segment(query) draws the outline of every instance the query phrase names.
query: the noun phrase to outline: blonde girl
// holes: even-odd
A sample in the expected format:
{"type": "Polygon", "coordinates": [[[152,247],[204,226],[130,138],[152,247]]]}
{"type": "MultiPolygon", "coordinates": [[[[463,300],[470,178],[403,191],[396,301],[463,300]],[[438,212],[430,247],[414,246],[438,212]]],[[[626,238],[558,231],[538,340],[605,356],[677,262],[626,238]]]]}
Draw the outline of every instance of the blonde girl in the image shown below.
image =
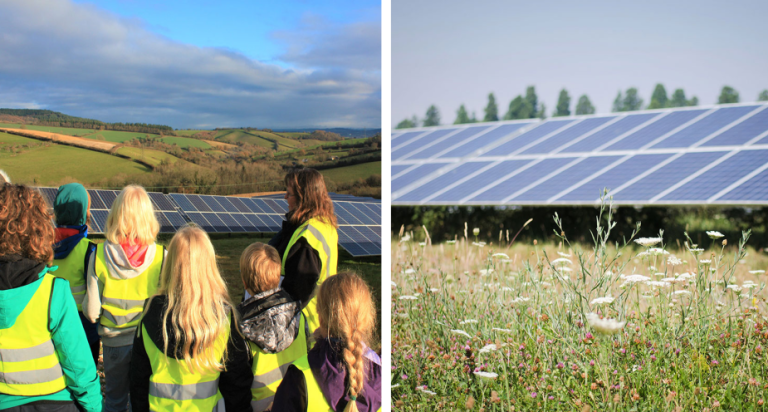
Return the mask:
{"type": "Polygon", "coordinates": [[[306,357],[302,357],[289,367],[276,393],[273,406],[274,411],[357,411],[373,412],[381,409],[381,360],[368,346],[372,340],[376,322],[376,313],[368,285],[354,273],[344,272],[328,278],[321,286],[316,299],[320,325],[315,334],[317,341],[306,357]]]}
{"type": "Polygon", "coordinates": [[[129,410],[129,386],[128,377],[133,339],[146,300],[156,293],[165,254],[162,246],[154,242],[160,229],[151,201],[142,186],[130,185],[123,189],[114,202],[107,218],[105,234],[106,241],[96,247],[96,252],[91,254],[87,270],[87,291],[83,303],[83,314],[93,323],[98,323],[98,332],[102,339],[105,380],[105,412],[123,412],[129,410]]]}

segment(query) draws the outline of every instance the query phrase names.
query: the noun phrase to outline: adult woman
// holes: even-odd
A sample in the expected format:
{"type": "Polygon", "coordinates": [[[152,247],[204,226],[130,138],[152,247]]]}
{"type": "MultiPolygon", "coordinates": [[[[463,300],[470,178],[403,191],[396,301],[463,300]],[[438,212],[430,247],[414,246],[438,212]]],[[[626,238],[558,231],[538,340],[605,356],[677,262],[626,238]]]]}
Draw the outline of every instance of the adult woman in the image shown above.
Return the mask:
{"type": "Polygon", "coordinates": [[[130,373],[131,387],[130,391],[132,412],[155,410],[173,411],[223,411],[251,411],[251,387],[253,379],[247,345],[236,328],[237,323],[226,286],[217,268],[214,249],[206,233],[199,228],[187,226],[179,230],[170,242],[167,263],[163,269],[158,295],[151,298],[140,324],[138,333],[134,339],[130,373]]]}
{"type": "Polygon", "coordinates": [[[46,265],[53,260],[54,229],[51,216],[43,198],[36,190],[20,185],[0,184],[0,314],[0,410],[22,411],[35,410],[77,411],[75,400],[83,410],[101,411],[101,397],[99,380],[68,282],[49,274],[54,270],[46,265]]]}
{"type": "Polygon", "coordinates": [[[313,169],[305,168],[292,171],[285,176],[286,193],[285,197],[289,210],[281,231],[270,241],[270,245],[275,247],[282,257],[282,272],[284,279],[281,286],[295,300],[301,300],[310,331],[314,331],[319,325],[314,297],[315,289],[329,277],[336,274],[338,254],[338,244],[337,223],[331,199],[328,195],[323,177],[319,172],[313,169]]]}

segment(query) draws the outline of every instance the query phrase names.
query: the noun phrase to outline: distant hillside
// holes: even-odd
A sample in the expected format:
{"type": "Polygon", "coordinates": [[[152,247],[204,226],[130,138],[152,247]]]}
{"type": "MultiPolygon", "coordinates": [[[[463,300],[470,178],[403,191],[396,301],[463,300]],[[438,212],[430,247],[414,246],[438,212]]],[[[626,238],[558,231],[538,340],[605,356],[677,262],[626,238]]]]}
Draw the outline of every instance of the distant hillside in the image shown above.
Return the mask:
{"type": "Polygon", "coordinates": [[[62,113],[49,110],[27,109],[8,109],[0,108],[0,122],[17,123],[21,123],[44,126],[64,127],[77,128],[100,130],[109,130],[161,134],[169,134],[173,132],[173,128],[169,126],[140,123],[107,123],[96,120],[70,116],[62,113]]]}
{"type": "Polygon", "coordinates": [[[380,128],[372,129],[336,128],[328,128],[324,129],[320,128],[305,128],[303,129],[274,129],[275,132],[280,133],[310,133],[317,130],[328,132],[336,133],[346,138],[364,138],[373,136],[382,132],[380,128]]]}

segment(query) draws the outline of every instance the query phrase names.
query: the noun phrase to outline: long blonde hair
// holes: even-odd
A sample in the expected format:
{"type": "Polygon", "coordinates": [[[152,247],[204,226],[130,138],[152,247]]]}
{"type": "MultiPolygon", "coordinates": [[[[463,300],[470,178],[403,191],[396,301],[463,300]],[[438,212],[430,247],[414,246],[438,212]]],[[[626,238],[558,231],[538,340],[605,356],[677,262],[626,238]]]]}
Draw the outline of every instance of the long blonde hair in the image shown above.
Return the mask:
{"type": "MultiPolygon", "coordinates": [[[[208,236],[203,230],[197,227],[185,226],[178,231],[170,242],[165,265],[162,271],[158,294],[168,295],[167,307],[163,315],[163,325],[167,325],[169,315],[176,342],[184,342],[181,351],[186,365],[196,372],[224,370],[223,360],[226,359],[226,350],[223,359],[216,356],[215,347],[218,338],[225,336],[230,327],[229,313],[233,307],[225,284],[217,267],[214,249],[208,236]]],[[[163,351],[168,356],[168,331],[164,326],[163,331],[164,346],[163,351]]]]}
{"type": "Polygon", "coordinates": [[[297,200],[297,205],[295,210],[289,212],[287,216],[289,221],[296,225],[300,225],[312,218],[317,218],[334,227],[338,227],[333,204],[327,191],[323,175],[314,169],[308,168],[294,169],[287,174],[284,180],[286,188],[291,187],[297,200]]]}
{"type": "Polygon", "coordinates": [[[128,185],[122,190],[113,203],[107,218],[105,236],[110,242],[120,244],[126,242],[148,245],[155,242],[160,226],[155,214],[154,208],[145,189],[137,185],[128,185]]]}
{"type": "MultiPolygon", "coordinates": [[[[364,353],[372,339],[376,323],[376,312],[369,287],[359,276],[350,272],[343,272],[328,278],[321,284],[317,299],[317,309],[320,320],[320,334],[327,334],[328,337],[337,338],[342,341],[342,353],[347,374],[347,390],[351,399],[355,399],[364,389],[366,363],[364,353]]],[[[357,411],[356,401],[352,400],[347,404],[345,411],[357,411]]]]}

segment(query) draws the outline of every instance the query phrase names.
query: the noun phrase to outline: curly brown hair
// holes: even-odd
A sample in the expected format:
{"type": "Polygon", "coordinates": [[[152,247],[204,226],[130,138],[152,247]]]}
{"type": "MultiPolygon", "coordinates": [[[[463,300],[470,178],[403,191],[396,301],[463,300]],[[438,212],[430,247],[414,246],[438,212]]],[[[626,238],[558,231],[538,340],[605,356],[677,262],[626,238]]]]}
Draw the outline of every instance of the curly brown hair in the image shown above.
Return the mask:
{"type": "Polygon", "coordinates": [[[338,229],[338,227],[333,204],[328,194],[323,176],[317,170],[309,168],[303,168],[301,169],[294,169],[287,174],[284,179],[286,187],[291,187],[297,198],[297,204],[296,209],[290,212],[287,217],[290,222],[296,225],[300,225],[312,218],[316,218],[338,229]]]}
{"type": "Polygon", "coordinates": [[[53,246],[55,235],[51,212],[42,195],[35,189],[22,185],[5,184],[0,186],[0,255],[20,255],[26,258],[46,263],[53,261],[53,246]]]}

